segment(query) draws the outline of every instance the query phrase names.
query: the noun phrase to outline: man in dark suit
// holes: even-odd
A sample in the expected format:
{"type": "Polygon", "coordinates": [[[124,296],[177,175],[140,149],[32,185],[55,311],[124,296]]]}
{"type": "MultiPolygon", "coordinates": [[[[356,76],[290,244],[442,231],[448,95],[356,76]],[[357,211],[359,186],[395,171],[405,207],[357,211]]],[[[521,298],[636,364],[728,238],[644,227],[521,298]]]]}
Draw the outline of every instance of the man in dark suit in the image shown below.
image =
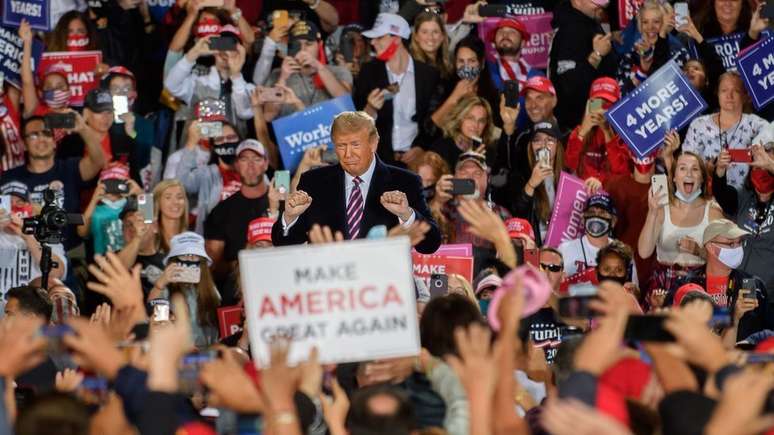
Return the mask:
{"type": "Polygon", "coordinates": [[[331,136],[340,164],[310,170],[301,176],[297,190],[288,197],[283,215],[275,223],[272,229],[272,239],[275,246],[306,243],[308,230],[314,224],[328,226],[334,231],[340,231],[348,239],[365,238],[371,228],[378,225],[385,225],[388,229],[399,224],[407,228],[417,220],[423,220],[431,225],[423,241],[416,246],[417,251],[430,254],[436,251],[441,241],[440,232],[421,193],[421,184],[418,176],[405,170],[384,164],[376,156],[379,136],[372,118],[364,112],[344,112],[336,117],[331,128],[331,136]]]}
{"type": "Polygon", "coordinates": [[[432,139],[428,134],[432,124],[430,117],[439,102],[441,95],[439,72],[432,66],[414,60],[403,44],[411,35],[409,26],[405,19],[398,15],[381,12],[377,18],[373,28],[363,33],[363,36],[371,39],[371,43],[377,55],[375,59],[363,65],[354,85],[353,100],[356,108],[363,110],[376,119],[376,126],[380,134],[378,154],[382,161],[391,164],[397,161],[408,164],[422,156],[421,144],[430,144],[432,139]]]}

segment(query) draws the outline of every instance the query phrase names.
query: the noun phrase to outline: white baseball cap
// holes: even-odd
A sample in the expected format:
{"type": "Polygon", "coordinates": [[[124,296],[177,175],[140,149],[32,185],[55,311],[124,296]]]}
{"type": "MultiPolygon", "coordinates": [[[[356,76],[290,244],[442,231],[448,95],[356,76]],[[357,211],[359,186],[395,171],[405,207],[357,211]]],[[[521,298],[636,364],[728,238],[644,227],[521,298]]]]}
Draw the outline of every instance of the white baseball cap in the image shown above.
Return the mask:
{"type": "Polygon", "coordinates": [[[171,258],[187,255],[195,255],[207,259],[208,265],[212,265],[212,261],[205,251],[205,242],[203,237],[197,233],[188,231],[173,236],[170,241],[170,252],[164,259],[164,266],[168,263],[171,258]]]}
{"type": "Polygon", "coordinates": [[[398,36],[404,39],[409,39],[411,33],[409,24],[404,18],[397,14],[385,13],[379,13],[376,19],[373,28],[362,33],[363,36],[370,39],[378,38],[388,34],[398,36]]]}
{"type": "Polygon", "coordinates": [[[245,150],[250,150],[265,158],[267,154],[266,150],[263,144],[257,140],[253,139],[244,139],[239,145],[236,150],[235,155],[238,156],[245,150]]]}

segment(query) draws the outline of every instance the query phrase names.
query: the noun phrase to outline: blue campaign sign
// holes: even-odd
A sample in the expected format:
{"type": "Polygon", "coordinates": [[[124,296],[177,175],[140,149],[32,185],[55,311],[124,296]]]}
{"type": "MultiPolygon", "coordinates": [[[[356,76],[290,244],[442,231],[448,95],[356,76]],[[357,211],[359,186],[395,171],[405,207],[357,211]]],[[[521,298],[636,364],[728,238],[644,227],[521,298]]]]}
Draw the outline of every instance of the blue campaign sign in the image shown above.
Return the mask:
{"type": "Polygon", "coordinates": [[[670,61],[658,70],[637,88],[619,101],[607,111],[606,118],[616,132],[638,156],[644,157],[663,144],[664,135],[671,129],[680,129],[705,110],[707,105],[698,92],[692,87],[683,73],[674,61],[670,61]]]}
{"type": "MultiPolygon", "coordinates": [[[[4,54],[0,58],[0,72],[6,81],[18,88],[21,87],[20,69],[23,52],[23,43],[16,30],[8,27],[0,27],[0,53],[4,54]]],[[[33,39],[32,54],[33,72],[39,63],[43,50],[43,44],[36,39],[33,39]]]]}
{"type": "Polygon", "coordinates": [[[3,11],[2,22],[4,26],[18,27],[23,19],[27,20],[32,28],[44,31],[51,31],[49,0],[3,0],[3,11]]]}
{"type": "Polygon", "coordinates": [[[146,0],[149,8],[150,13],[156,22],[160,22],[168,10],[175,4],[175,0],[146,0]]]}
{"type": "Polygon", "coordinates": [[[756,109],[760,110],[774,99],[774,36],[771,36],[759,42],[742,52],[737,63],[739,72],[752,99],[756,109]]]}
{"type": "Polygon", "coordinates": [[[736,70],[736,59],[740,49],[740,43],[744,35],[744,31],[718,37],[708,39],[705,41],[714,47],[716,52],[722,61],[724,67],[727,71],[736,70]]]}
{"type": "Polygon", "coordinates": [[[291,171],[295,170],[303,156],[304,151],[311,147],[324,145],[328,146],[331,142],[330,135],[331,126],[335,116],[344,111],[354,111],[354,105],[350,95],[343,96],[323,102],[287,116],[277,119],[272,122],[279,149],[285,168],[291,171]]]}

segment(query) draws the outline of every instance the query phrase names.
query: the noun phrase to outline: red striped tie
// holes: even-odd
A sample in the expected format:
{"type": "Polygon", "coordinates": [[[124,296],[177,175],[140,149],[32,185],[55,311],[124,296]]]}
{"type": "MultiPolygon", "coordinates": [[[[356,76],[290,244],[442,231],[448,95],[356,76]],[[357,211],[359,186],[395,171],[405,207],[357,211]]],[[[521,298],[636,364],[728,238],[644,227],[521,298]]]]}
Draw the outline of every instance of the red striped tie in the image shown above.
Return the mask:
{"type": "Polygon", "coordinates": [[[347,211],[347,226],[350,240],[354,240],[358,236],[363,215],[363,207],[364,203],[361,191],[359,187],[363,180],[356,176],[353,180],[354,186],[349,196],[347,211]]]}

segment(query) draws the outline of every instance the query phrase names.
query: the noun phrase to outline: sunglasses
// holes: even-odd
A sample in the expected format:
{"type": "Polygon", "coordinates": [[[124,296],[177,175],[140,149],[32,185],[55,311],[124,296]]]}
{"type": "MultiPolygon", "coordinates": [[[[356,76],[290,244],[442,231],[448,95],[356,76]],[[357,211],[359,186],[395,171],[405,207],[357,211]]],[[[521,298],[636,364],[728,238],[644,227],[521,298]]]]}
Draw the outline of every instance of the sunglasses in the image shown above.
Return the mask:
{"type": "Polygon", "coordinates": [[[549,264],[540,262],[540,266],[542,270],[547,270],[551,272],[558,272],[562,271],[563,267],[563,265],[549,264]]]}

